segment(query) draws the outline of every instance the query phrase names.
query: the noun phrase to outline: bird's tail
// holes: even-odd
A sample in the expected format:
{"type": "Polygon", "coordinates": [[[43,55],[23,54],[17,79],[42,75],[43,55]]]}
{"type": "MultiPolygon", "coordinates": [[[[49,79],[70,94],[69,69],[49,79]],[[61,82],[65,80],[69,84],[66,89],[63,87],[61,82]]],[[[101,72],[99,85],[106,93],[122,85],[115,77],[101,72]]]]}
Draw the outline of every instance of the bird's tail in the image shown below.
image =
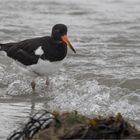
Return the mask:
{"type": "Polygon", "coordinates": [[[7,44],[9,43],[6,44],[0,43],[0,51],[6,51],[7,52],[11,45],[7,44]]]}
{"type": "Polygon", "coordinates": [[[2,46],[4,45],[0,43],[0,51],[2,51],[2,46]]]}

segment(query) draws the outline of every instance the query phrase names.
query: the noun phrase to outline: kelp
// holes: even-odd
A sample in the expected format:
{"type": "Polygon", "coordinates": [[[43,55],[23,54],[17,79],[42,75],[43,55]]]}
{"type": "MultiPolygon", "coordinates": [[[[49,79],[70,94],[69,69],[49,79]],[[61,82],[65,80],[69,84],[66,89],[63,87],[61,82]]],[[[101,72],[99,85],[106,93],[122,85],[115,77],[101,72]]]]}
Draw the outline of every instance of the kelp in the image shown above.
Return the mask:
{"type": "Polygon", "coordinates": [[[24,140],[64,140],[69,139],[89,140],[94,140],[101,139],[103,140],[108,139],[108,140],[115,139],[113,140],[122,139],[140,139],[140,132],[136,128],[123,118],[121,114],[119,112],[114,118],[113,116],[104,118],[104,117],[99,116],[99,117],[92,118],[82,115],[75,111],[73,112],[65,112],[61,113],[55,112],[51,113],[45,110],[35,114],[35,115],[30,118],[28,122],[21,131],[15,131],[12,136],[11,134],[8,139],[9,140],[19,140],[17,139],[24,140]]]}

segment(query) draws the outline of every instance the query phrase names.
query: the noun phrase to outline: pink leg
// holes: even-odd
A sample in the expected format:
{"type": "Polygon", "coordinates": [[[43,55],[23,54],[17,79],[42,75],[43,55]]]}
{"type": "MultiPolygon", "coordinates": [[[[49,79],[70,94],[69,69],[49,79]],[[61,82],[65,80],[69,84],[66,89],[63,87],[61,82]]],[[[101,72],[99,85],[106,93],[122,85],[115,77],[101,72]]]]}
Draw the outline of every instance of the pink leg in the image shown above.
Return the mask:
{"type": "Polygon", "coordinates": [[[35,91],[36,84],[34,80],[31,82],[31,85],[32,89],[34,95],[35,91]]]}
{"type": "Polygon", "coordinates": [[[46,80],[46,84],[45,82],[46,86],[49,86],[49,78],[47,76],[46,80]]]}

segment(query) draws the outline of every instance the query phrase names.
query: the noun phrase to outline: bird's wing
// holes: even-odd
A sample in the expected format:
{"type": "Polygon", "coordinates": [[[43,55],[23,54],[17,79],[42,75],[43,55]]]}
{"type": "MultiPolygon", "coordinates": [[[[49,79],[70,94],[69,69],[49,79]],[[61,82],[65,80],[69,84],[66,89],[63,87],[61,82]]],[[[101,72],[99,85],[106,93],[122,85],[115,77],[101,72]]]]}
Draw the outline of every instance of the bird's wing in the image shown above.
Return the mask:
{"type": "Polygon", "coordinates": [[[19,50],[18,50],[14,56],[14,59],[19,61],[20,62],[25,65],[29,65],[36,64],[38,62],[39,56],[37,55],[32,55],[28,53],[22,49],[21,49],[19,50]]]}
{"type": "Polygon", "coordinates": [[[34,52],[38,49],[38,48],[46,44],[44,44],[45,42],[43,41],[45,41],[43,37],[41,38],[37,38],[25,40],[17,43],[11,43],[11,45],[10,47],[10,43],[8,43],[9,47],[6,52],[7,52],[7,55],[12,58],[16,60],[17,60],[25,65],[27,65],[36,64],[39,58],[40,57],[42,56],[34,52]]]}

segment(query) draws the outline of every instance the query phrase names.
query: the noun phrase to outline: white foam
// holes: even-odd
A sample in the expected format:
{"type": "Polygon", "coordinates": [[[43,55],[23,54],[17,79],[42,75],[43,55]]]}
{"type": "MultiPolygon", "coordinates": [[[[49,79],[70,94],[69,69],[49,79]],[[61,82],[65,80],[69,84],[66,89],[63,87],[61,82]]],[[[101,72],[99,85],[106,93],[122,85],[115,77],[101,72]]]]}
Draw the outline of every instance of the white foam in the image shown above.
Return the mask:
{"type": "MultiPolygon", "coordinates": [[[[71,111],[76,110],[82,113],[83,114],[89,115],[94,114],[100,114],[110,102],[110,96],[109,92],[106,92],[107,88],[105,87],[99,86],[97,81],[94,81],[96,80],[86,82],[84,81],[79,84],[75,83],[76,82],[71,79],[67,79],[70,77],[66,77],[61,78],[61,80],[59,79],[53,82],[53,84],[60,84],[58,85],[56,85],[56,90],[54,86],[54,92],[51,92],[51,96],[53,96],[53,100],[49,101],[47,105],[48,106],[49,106],[51,110],[67,111],[71,111]],[[63,83],[61,86],[60,83],[61,82],[63,83]],[[65,82],[66,84],[65,86],[64,84],[65,82]]],[[[58,76],[57,78],[59,78],[58,76]]]]}
{"type": "Polygon", "coordinates": [[[25,95],[29,95],[31,93],[31,89],[30,85],[26,82],[19,80],[17,80],[8,85],[7,92],[8,95],[14,96],[25,95]]]}
{"type": "Polygon", "coordinates": [[[134,94],[130,94],[130,97],[127,95],[122,98],[118,99],[120,100],[115,101],[111,104],[110,105],[107,111],[107,114],[113,113],[114,114],[118,112],[120,112],[123,116],[132,120],[139,120],[140,116],[140,103],[138,101],[140,98],[140,96],[138,94],[132,93],[134,94]],[[136,95],[137,100],[135,101],[133,101],[133,97],[134,99],[136,95]]]}

